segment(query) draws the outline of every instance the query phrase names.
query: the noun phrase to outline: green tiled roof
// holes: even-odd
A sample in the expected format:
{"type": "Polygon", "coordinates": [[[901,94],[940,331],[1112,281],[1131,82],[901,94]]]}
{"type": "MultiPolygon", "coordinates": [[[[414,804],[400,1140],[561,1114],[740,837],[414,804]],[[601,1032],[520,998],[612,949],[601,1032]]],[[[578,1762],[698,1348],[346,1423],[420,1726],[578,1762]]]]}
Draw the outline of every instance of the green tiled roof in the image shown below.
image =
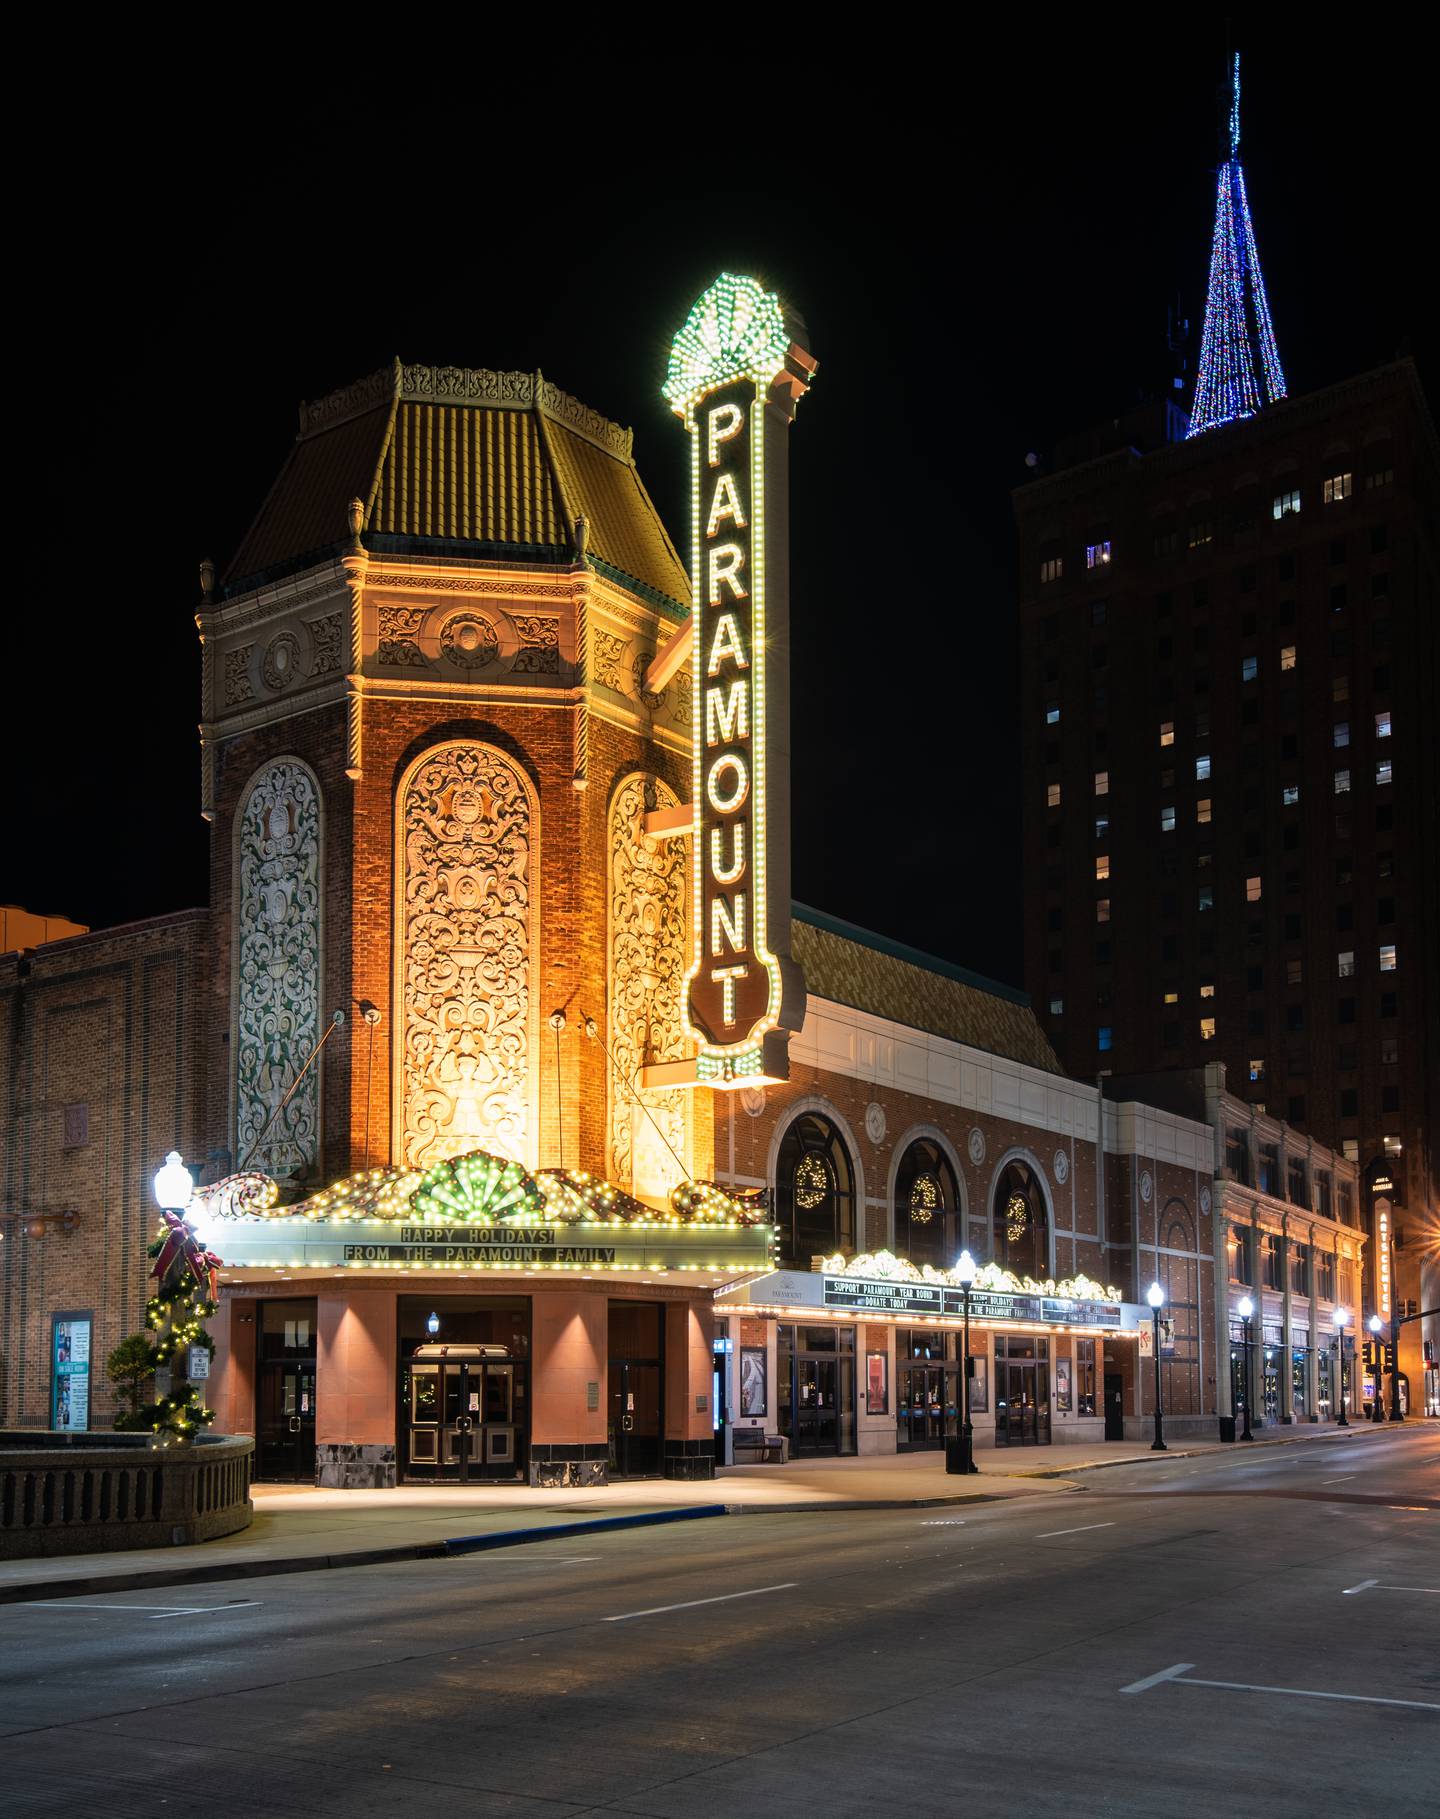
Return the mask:
{"type": "Polygon", "coordinates": [[[797,903],[792,906],[791,953],[804,971],[809,993],[1057,1075],[1064,1071],[1034,1015],[1026,994],[797,903]]]}
{"type": "Polygon", "coordinates": [[[495,557],[513,548],[529,560],[574,561],[576,520],[587,520],[586,552],[602,572],[637,582],[642,590],[684,611],[689,605],[689,579],[634,466],[631,435],[535,374],[408,366],[399,362],[313,405],[302,406],[298,440],[225,575],[229,592],[338,548],[348,539],[348,501],[357,497],[365,504],[364,533],[382,547],[403,539],[406,547],[464,554],[466,544],[495,557]]]}

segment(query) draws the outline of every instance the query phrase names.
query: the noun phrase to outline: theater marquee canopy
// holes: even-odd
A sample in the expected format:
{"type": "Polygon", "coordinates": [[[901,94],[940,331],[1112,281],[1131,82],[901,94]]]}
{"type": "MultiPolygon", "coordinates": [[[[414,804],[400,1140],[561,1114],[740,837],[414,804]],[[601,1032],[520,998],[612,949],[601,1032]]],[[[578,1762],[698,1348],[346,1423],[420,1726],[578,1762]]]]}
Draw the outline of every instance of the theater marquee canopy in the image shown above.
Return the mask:
{"type": "MultiPolygon", "coordinates": [[[[965,1316],[965,1295],[955,1272],[914,1265],[885,1251],[846,1259],[840,1255],[819,1259],[810,1272],[780,1271],[717,1292],[716,1309],[749,1309],[791,1318],[860,1317],[878,1323],[959,1325],[965,1316]]],[[[1042,1282],[987,1264],[978,1271],[968,1299],[971,1324],[1112,1334],[1137,1331],[1149,1317],[1148,1310],[1123,1301],[1119,1291],[1083,1277],[1042,1282]]]]}
{"type": "Polygon", "coordinates": [[[556,1169],[530,1174],[514,1161],[477,1152],[418,1170],[378,1168],[350,1176],[295,1206],[279,1206],[277,1185],[264,1175],[239,1176],[198,1191],[185,1217],[198,1236],[217,1255],[222,1282],[345,1272],[571,1274],[621,1280],[666,1278],[696,1287],[717,1287],[774,1267],[774,1232],[760,1198],[731,1195],[709,1183],[682,1183],[664,1207],[647,1204],[581,1171],[556,1169]]]}

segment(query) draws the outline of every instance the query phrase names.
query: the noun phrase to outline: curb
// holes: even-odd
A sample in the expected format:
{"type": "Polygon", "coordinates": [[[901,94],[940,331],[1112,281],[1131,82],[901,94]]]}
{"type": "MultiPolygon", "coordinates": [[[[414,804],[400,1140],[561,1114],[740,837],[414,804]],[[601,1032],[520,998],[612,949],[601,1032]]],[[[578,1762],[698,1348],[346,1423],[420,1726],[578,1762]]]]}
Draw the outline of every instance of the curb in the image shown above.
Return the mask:
{"type": "Polygon", "coordinates": [[[782,1504],[720,1503],[456,1537],[436,1541],[329,1554],[263,1558],[73,1578],[0,1584],[0,1605],[283,1575],[458,1556],[604,1532],[719,1517],[944,1507],[956,1504],[1005,1500],[1003,1493],[976,1493],[915,1499],[799,1501],[782,1504]]]}
{"type": "MultiPolygon", "coordinates": [[[[1162,1455],[1148,1451],[1138,1457],[1095,1461],[1058,1470],[1043,1470],[1006,1474],[1015,1477],[1043,1479],[1067,1478],[1086,1472],[1152,1463],[1162,1459],[1171,1460],[1217,1456],[1231,1456],[1250,1447],[1282,1446],[1294,1444],[1313,1444],[1340,1438],[1351,1438],[1357,1423],[1350,1423],[1346,1430],[1335,1429],[1319,1434],[1302,1433],[1255,1439],[1247,1443],[1240,1442],[1213,1444],[1185,1449],[1168,1446],[1162,1455]]],[[[1372,1425],[1366,1422],[1363,1427],[1368,1431],[1372,1425]]]]}

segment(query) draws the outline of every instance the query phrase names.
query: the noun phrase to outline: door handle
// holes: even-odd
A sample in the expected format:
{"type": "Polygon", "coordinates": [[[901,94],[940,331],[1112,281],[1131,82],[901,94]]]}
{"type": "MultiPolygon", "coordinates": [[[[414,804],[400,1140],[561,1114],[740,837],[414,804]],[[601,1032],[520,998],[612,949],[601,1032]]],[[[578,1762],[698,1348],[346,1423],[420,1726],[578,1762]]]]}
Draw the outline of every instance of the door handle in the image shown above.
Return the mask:
{"type": "Polygon", "coordinates": [[[290,1433],[299,1433],[302,1425],[301,1420],[299,1416],[290,1416],[288,1424],[290,1433]]]}

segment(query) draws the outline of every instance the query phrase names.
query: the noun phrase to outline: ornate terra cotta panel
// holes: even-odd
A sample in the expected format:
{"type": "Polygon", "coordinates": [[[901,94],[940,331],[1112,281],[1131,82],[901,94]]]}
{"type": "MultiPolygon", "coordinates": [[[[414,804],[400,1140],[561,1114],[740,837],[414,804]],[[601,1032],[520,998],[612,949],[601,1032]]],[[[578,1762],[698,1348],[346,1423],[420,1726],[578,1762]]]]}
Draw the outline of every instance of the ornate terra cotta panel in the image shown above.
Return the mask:
{"type": "Polygon", "coordinates": [[[237,1167],[253,1167],[278,1178],[313,1167],[319,1156],[319,1068],[312,1069],[260,1142],[262,1132],[320,1038],[320,794],[314,774],[298,759],[284,758],[270,763],[253,778],[236,824],[235,1150],[237,1167]]]}
{"type": "Polygon", "coordinates": [[[428,751],[407,771],[397,795],[397,882],[396,1159],[415,1169],[479,1148],[535,1166],[536,1049],[531,997],[535,972],[533,894],[537,877],[538,817],[529,784],[517,766],[500,751],[478,742],[451,742],[428,751]]]}
{"type": "Polygon", "coordinates": [[[684,1175],[677,1158],[687,1156],[686,1094],[683,1089],[641,1091],[634,1084],[645,1063],[681,1058],[687,1053],[681,1026],[681,1001],[686,963],[686,842],[680,839],[655,840],[642,831],[645,809],[676,806],[678,798],[663,782],[636,773],[623,779],[612,801],[609,825],[610,902],[609,923],[609,1042],[616,1066],[609,1085],[610,1178],[643,1198],[663,1201],[684,1175]]]}

